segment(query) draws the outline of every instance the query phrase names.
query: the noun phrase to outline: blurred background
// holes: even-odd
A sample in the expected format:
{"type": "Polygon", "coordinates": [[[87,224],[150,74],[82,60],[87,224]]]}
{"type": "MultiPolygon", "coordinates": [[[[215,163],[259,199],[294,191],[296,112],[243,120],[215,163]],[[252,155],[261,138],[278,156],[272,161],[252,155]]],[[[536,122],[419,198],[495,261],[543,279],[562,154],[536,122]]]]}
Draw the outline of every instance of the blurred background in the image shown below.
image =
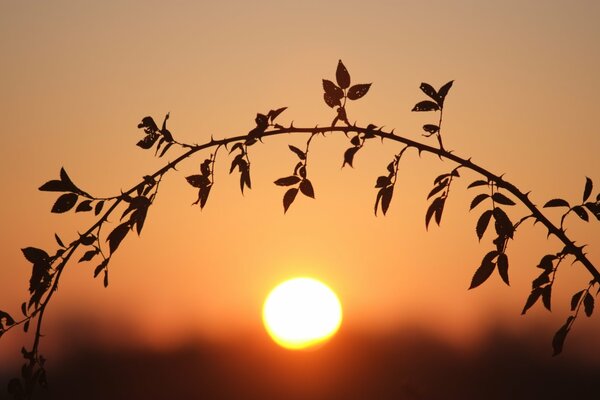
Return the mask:
{"type": "MultiPolygon", "coordinates": [[[[466,290],[483,255],[492,248],[491,235],[478,243],[474,227],[480,212],[467,210],[476,190],[465,188],[477,176],[467,173],[455,182],[440,226],[425,230],[426,197],[436,176],[455,167],[426,154],[406,153],[388,216],[374,217],[375,181],[401,147],[372,140],[355,156],[355,168],[340,168],[349,140],[340,134],[313,140],[309,172],[317,199],[298,198],[285,216],[281,203],[284,190],[271,182],[292,172],[296,159],[286,145],[303,146],[306,136],[272,137],[251,148],[253,189],[240,195],[237,175],[228,175],[230,159],[222,152],[215,173],[216,182],[205,210],[191,205],[197,195],[183,177],[197,172],[206,152],[165,177],[140,239],[130,235],[112,259],[109,288],[93,278],[94,263],[71,264],[46,315],[42,353],[47,357],[52,398],[70,398],[64,393],[98,393],[99,398],[133,398],[141,386],[154,390],[144,398],[164,398],[163,393],[207,394],[209,398],[240,398],[238,389],[262,398],[332,398],[331,392],[397,398],[507,398],[501,388],[525,395],[546,388],[551,393],[584,393],[591,378],[600,378],[600,318],[579,318],[559,359],[551,357],[551,337],[568,316],[570,296],[586,286],[590,278],[579,264],[562,266],[554,288],[552,314],[536,304],[524,318],[520,314],[541,256],[563,248],[540,227],[525,224],[509,247],[511,287],[504,285],[496,273],[480,289],[466,290]],[[344,308],[343,328],[331,342],[312,352],[289,353],[271,343],[261,324],[260,309],[268,291],[283,279],[306,274],[323,280],[338,293],[344,308]]],[[[421,137],[421,125],[437,122],[437,114],[409,112],[424,96],[418,87],[423,80],[436,87],[455,79],[444,109],[444,146],[515,183],[539,206],[555,196],[579,203],[587,175],[600,187],[600,136],[595,122],[600,64],[600,5],[595,1],[464,2],[353,1],[255,2],[134,1],[25,3],[0,2],[0,111],[3,131],[0,152],[0,179],[3,183],[0,213],[0,309],[16,315],[27,294],[30,265],[19,250],[30,245],[54,251],[54,232],[68,242],[94,222],[91,216],[71,213],[60,215],[49,213],[57,195],[36,190],[64,167],[80,188],[98,196],[116,195],[177,156],[174,148],[161,160],[135,146],[143,133],[135,127],[147,114],[159,121],[170,111],[169,128],[178,141],[196,143],[246,133],[254,126],[255,113],[288,106],[278,122],[298,126],[328,125],[334,113],[322,100],[321,78],[334,80],[338,59],[342,59],[355,83],[374,83],[365,97],[347,106],[350,121],[383,125],[401,135],[433,144],[435,140],[421,137]]],[[[19,370],[21,345],[29,346],[32,339],[13,331],[0,339],[0,373],[7,379],[19,370]]],[[[599,262],[598,220],[587,224],[573,217],[567,220],[569,234],[587,248],[591,261],[599,262]]],[[[515,206],[510,217],[519,218],[526,211],[515,206]]],[[[548,215],[558,221],[559,210],[548,210],[548,215]]]]}

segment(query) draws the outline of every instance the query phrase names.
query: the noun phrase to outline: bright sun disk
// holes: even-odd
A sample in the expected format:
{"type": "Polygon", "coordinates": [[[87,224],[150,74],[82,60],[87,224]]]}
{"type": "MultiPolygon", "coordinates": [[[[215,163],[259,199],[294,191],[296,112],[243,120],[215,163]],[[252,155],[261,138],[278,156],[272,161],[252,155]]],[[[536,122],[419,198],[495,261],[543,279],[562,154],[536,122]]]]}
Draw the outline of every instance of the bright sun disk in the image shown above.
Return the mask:
{"type": "Polygon", "coordinates": [[[342,318],[342,309],[339,299],[331,289],[323,283],[315,279],[303,277],[288,280],[280,284],[272,290],[265,301],[263,308],[263,322],[267,331],[274,341],[286,349],[303,349],[325,341],[335,334],[340,326],[342,318]]]}

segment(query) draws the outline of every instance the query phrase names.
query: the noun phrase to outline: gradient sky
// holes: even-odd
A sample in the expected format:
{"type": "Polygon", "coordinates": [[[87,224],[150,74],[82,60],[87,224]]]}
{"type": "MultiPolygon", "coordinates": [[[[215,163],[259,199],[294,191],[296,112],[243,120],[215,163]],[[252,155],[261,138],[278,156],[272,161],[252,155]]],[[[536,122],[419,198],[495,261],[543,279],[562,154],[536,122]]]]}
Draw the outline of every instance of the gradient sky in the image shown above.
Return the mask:
{"type": "MultiPolygon", "coordinates": [[[[409,112],[423,96],[418,87],[423,80],[437,87],[454,78],[455,84],[446,102],[444,129],[445,147],[507,177],[540,205],[556,196],[579,201],[587,175],[600,187],[600,135],[596,122],[600,76],[600,3],[593,1],[416,2],[392,1],[255,1],[207,2],[199,1],[0,2],[0,111],[3,135],[0,150],[0,180],[3,184],[0,212],[0,308],[15,313],[26,298],[30,268],[19,248],[33,246],[54,250],[54,232],[68,241],[94,221],[88,215],[49,214],[56,194],[36,191],[43,182],[56,178],[62,166],[83,189],[99,196],[115,195],[165,163],[134,146],[141,134],[135,126],[147,114],[159,120],[169,111],[171,131],[178,140],[194,143],[241,134],[252,128],[255,113],[287,105],[280,122],[302,126],[327,125],[333,112],[322,100],[321,78],[334,79],[338,58],[343,60],[355,83],[374,82],[369,94],[348,108],[351,121],[395,128],[397,134],[434,144],[419,135],[421,124],[435,122],[435,115],[409,112]]],[[[467,292],[472,275],[492,243],[488,236],[478,245],[474,229],[478,214],[467,209],[474,192],[465,188],[477,176],[467,173],[454,185],[441,226],[425,231],[426,196],[436,175],[454,168],[452,164],[412,152],[401,163],[399,180],[388,216],[373,216],[374,182],[400,147],[372,141],[357,156],[354,169],[340,167],[349,140],[340,135],[313,140],[310,175],[317,199],[299,198],[284,217],[281,202],[283,190],[271,182],[290,173],[295,161],[286,145],[303,145],[304,136],[274,138],[252,148],[252,190],[241,196],[236,175],[228,176],[229,160],[222,156],[216,171],[216,182],[205,210],[191,205],[197,194],[183,179],[196,171],[203,156],[189,160],[165,178],[140,239],[130,235],[111,261],[111,284],[106,290],[92,275],[95,264],[72,264],[66,272],[47,317],[47,344],[50,348],[63,322],[80,318],[101,324],[123,320],[127,330],[118,334],[158,345],[192,334],[239,340],[240,332],[260,332],[260,307],[268,291],[283,279],[304,274],[322,279],[339,293],[345,312],[345,329],[384,331],[417,322],[460,343],[499,321],[518,331],[530,329],[541,320],[549,326],[539,339],[548,341],[568,314],[568,299],[590,279],[579,265],[560,270],[552,315],[536,305],[527,317],[519,316],[541,257],[562,248],[539,227],[526,226],[509,247],[511,287],[506,287],[496,274],[481,288],[467,292]]],[[[568,230],[579,243],[588,243],[590,260],[600,262],[598,221],[586,224],[571,218],[568,230]]],[[[575,341],[600,330],[600,318],[578,321],[570,339],[575,341]]],[[[0,359],[21,347],[0,345],[0,359]]]]}

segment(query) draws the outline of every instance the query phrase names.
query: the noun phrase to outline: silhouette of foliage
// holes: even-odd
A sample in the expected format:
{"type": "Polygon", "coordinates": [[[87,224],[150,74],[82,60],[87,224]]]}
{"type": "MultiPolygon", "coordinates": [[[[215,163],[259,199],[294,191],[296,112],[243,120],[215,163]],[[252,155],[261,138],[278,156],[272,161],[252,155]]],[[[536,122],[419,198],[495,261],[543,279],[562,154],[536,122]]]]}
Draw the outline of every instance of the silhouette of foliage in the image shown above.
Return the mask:
{"type": "Polygon", "coordinates": [[[544,226],[564,246],[557,253],[544,255],[537,266],[542,272],[532,282],[532,288],[522,311],[523,315],[540,300],[546,309],[551,310],[553,287],[558,269],[566,259],[583,266],[592,276],[588,286],[571,297],[571,313],[552,339],[553,354],[562,352],[566,338],[581,310],[589,317],[593,314],[596,293],[591,292],[600,282],[600,273],[583,251],[567,234],[564,224],[570,214],[576,215],[581,221],[590,222],[592,216],[600,221],[600,192],[592,201],[593,181],[586,176],[581,202],[576,204],[560,198],[548,200],[542,208],[560,208],[565,210],[557,227],[530,199],[529,195],[498,175],[444,148],[442,138],[443,111],[453,80],[436,89],[428,83],[421,83],[420,89],[429,99],[419,101],[413,108],[413,112],[439,112],[437,123],[423,124],[424,138],[436,137],[437,146],[419,142],[383,129],[372,123],[364,127],[349,123],[346,100],[354,101],[364,97],[370,91],[371,83],[352,84],[350,73],[340,59],[335,72],[335,81],[322,79],[324,102],[336,112],[330,126],[309,128],[285,126],[275,121],[287,108],[281,107],[256,115],[253,128],[246,134],[195,145],[178,142],[167,128],[168,112],[159,128],[152,116],[145,116],[138,125],[145,135],[135,144],[143,150],[153,150],[158,159],[172,149],[179,149],[177,157],[127,190],[111,197],[96,197],[80,189],[62,167],[58,179],[49,181],[38,187],[40,191],[55,192],[59,194],[51,208],[52,213],[93,213],[97,219],[84,233],[75,235],[71,241],[65,241],[55,234],[58,249],[50,250],[28,247],[22,249],[24,257],[31,265],[32,271],[29,283],[29,299],[21,304],[22,318],[16,319],[6,311],[0,311],[0,336],[19,325],[27,333],[31,323],[35,324],[31,348],[22,348],[24,363],[20,377],[8,382],[8,391],[16,399],[31,399],[36,386],[47,387],[45,360],[40,351],[41,330],[44,314],[54,294],[67,264],[74,258],[80,263],[94,262],[93,278],[103,275],[103,285],[107,287],[110,261],[131,231],[140,235],[163,178],[181,162],[209,148],[213,152],[199,164],[199,173],[185,177],[188,184],[199,191],[193,204],[205,207],[215,182],[214,172],[219,150],[225,147],[231,160],[229,173],[239,172],[240,191],[252,188],[249,149],[267,137],[286,134],[309,135],[304,149],[289,145],[295,163],[293,171],[276,180],[273,184],[285,188],[282,201],[285,214],[300,194],[315,199],[315,191],[308,173],[311,144],[314,136],[328,132],[342,133],[350,140],[350,146],[343,152],[342,166],[354,167],[355,157],[368,140],[376,138],[386,141],[399,143],[404,146],[386,166],[386,172],[375,179],[376,195],[374,209],[376,216],[379,209],[384,215],[389,211],[403,155],[410,149],[433,154],[456,165],[453,169],[436,177],[426,199],[430,201],[425,216],[425,228],[429,229],[432,219],[439,227],[453,182],[462,177],[459,172],[470,170],[479,177],[466,188],[478,190],[470,204],[470,211],[484,208],[477,220],[475,232],[480,243],[493,228],[492,248],[484,255],[472,278],[469,290],[484,284],[496,271],[503,282],[509,285],[509,262],[507,248],[522,223],[530,219],[544,226]],[[525,215],[517,215],[517,203],[525,210],[525,215]],[[118,214],[118,221],[111,225],[108,218],[118,214]]]}

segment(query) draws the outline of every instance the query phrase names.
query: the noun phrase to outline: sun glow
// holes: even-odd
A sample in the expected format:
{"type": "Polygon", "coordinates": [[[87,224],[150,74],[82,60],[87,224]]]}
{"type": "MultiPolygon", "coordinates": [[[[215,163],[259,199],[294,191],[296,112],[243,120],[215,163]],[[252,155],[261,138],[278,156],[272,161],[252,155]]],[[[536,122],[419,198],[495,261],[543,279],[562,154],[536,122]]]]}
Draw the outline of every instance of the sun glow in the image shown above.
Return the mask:
{"type": "Polygon", "coordinates": [[[285,348],[292,349],[301,349],[313,346],[328,339],[336,333],[340,326],[342,318],[342,310],[340,302],[335,293],[323,283],[315,279],[302,277],[288,280],[280,284],[272,290],[265,301],[263,308],[263,322],[268,333],[276,343],[285,348]]]}

